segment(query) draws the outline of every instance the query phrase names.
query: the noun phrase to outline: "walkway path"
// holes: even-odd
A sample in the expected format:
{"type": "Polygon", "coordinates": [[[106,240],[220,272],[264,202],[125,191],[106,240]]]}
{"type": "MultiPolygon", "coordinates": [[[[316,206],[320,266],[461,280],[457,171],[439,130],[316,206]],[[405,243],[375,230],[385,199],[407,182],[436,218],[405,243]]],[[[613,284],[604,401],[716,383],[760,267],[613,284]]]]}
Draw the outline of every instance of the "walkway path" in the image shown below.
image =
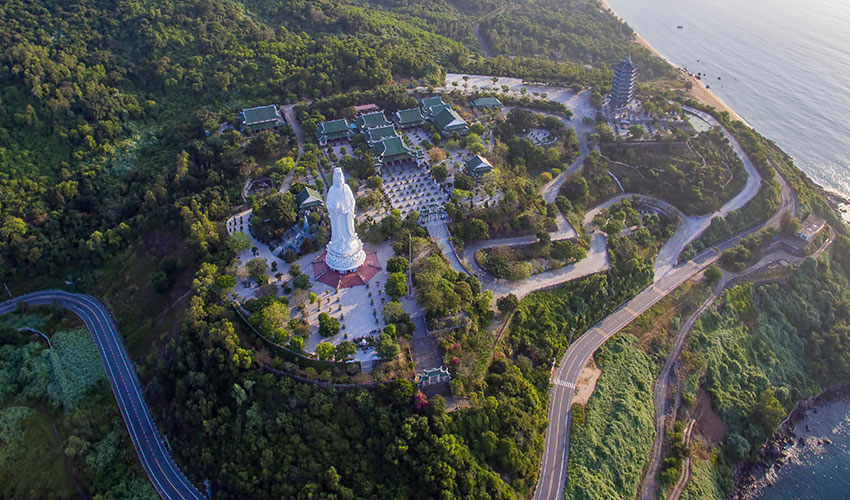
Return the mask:
{"type": "Polygon", "coordinates": [[[161,497],[167,500],[200,500],[206,498],[186,477],[172,459],[151,416],[143,396],[140,384],[132,364],[124,348],[112,315],[100,301],[88,295],[74,294],[58,290],[46,290],[17,297],[0,304],[0,315],[15,311],[19,303],[34,305],[56,305],[66,309],[78,316],[84,323],[94,340],[126,427],[146,474],[161,497]]]}
{"type": "MultiPolygon", "coordinates": [[[[479,267],[473,255],[479,250],[494,247],[527,245],[537,241],[537,237],[532,235],[476,242],[467,246],[463,252],[463,259],[467,265],[479,278],[484,288],[492,290],[495,298],[512,293],[520,298],[535,290],[546,288],[609,269],[610,263],[607,251],[607,240],[602,232],[594,232],[586,257],[577,263],[541,273],[522,280],[514,281],[496,278],[479,267]]],[[[649,196],[636,194],[621,194],[607,200],[586,213],[582,223],[586,227],[598,212],[625,199],[636,197],[681,218],[686,217],[677,208],[666,202],[649,196]]],[[[576,238],[575,232],[569,224],[566,228],[560,228],[550,234],[552,240],[576,238]]]]}
{"type": "MultiPolygon", "coordinates": [[[[674,413],[676,407],[668,408],[668,394],[670,385],[673,381],[673,370],[679,360],[685,339],[696,321],[712,305],[725,289],[778,264],[784,266],[801,264],[806,258],[788,254],[782,250],[766,255],[746,270],[739,273],[726,273],[714,288],[712,293],[695,312],[691,314],[679,330],[670,353],[654,386],[655,427],[656,433],[640,492],[640,499],[645,500],[654,500],[657,496],[657,477],[663,457],[662,452],[667,415],[674,413]]],[[[836,235],[835,231],[829,226],[830,237],[810,256],[815,259],[830,246],[836,235]]],[[[689,463],[683,467],[682,475],[674,492],[678,490],[679,496],[687,481],[689,467],[689,463]]],[[[679,497],[671,494],[670,499],[679,497]]]]}
{"type": "Polygon", "coordinates": [[[473,27],[473,32],[478,41],[485,56],[489,58],[494,57],[494,53],[492,49],[481,34],[480,29],[480,22],[490,18],[492,18],[502,14],[508,7],[507,5],[498,9],[479,18],[473,27]]]}
{"type": "MultiPolygon", "coordinates": [[[[691,461],[690,456],[686,456],[683,460],[682,469],[679,479],[674,487],[670,496],[669,495],[669,500],[679,500],[690,475],[691,461]]],[[[687,424],[683,433],[682,441],[686,449],[690,444],[693,430],[696,420],[691,419],[687,424]]]]}
{"type": "Polygon", "coordinates": [[[679,330],[671,351],[654,386],[655,430],[655,436],[640,495],[641,499],[655,499],[658,485],[656,478],[660,468],[666,425],[668,388],[672,378],[672,371],[680,355],[686,336],[695,322],[714,302],[723,290],[728,279],[726,277],[714,288],[713,292],[686,321],[679,330]]]}
{"type": "Polygon", "coordinates": [[[478,41],[485,56],[489,58],[494,56],[493,52],[480,32],[480,22],[474,25],[473,30],[474,34],[478,41]]]}
{"type": "MultiPolygon", "coordinates": [[[[744,231],[724,242],[704,251],[688,262],[676,267],[667,261],[659,263],[657,257],[655,282],[606,318],[583,334],[566,351],[553,375],[548,412],[549,426],[545,435],[544,453],[534,499],[562,500],[568,457],[570,411],[575,388],[581,370],[596,350],[606,341],[648,309],[687,280],[718,260],[722,252],[732,248],[745,238],[767,227],[779,227],[782,215],[796,206],[796,198],[788,183],[779,175],[781,183],[782,204],[777,213],[763,223],[744,231]]],[[[751,177],[755,176],[756,181],[748,178],[745,188],[713,215],[724,215],[741,207],[757,193],[761,179],[737,141],[732,136],[730,143],[742,159],[751,177]]],[[[697,224],[684,224],[671,239],[680,242],[675,251],[667,250],[666,259],[671,255],[678,256],[684,243],[701,234],[697,224]]]]}
{"type": "Polygon", "coordinates": [[[280,190],[282,192],[288,190],[295,172],[295,167],[297,167],[304,153],[304,144],[303,133],[299,123],[294,114],[294,107],[298,104],[290,104],[282,107],[281,110],[285,117],[286,121],[291,127],[296,138],[297,142],[297,156],[293,167],[287,175],[281,185],[280,190]]]}
{"type": "Polygon", "coordinates": [[[441,220],[428,222],[425,227],[429,234],[436,242],[441,249],[448,260],[451,268],[458,272],[468,274],[467,270],[459,258],[450,240],[450,234],[445,221],[441,220]]]}
{"type": "Polygon", "coordinates": [[[479,269],[476,263],[472,260],[483,288],[491,290],[495,299],[511,293],[521,298],[530,293],[537,290],[548,288],[606,270],[610,268],[610,263],[607,250],[607,241],[603,233],[597,232],[592,237],[586,257],[580,261],[573,264],[534,275],[524,280],[514,281],[503,279],[498,279],[479,269]]]}
{"type": "Polygon", "coordinates": [[[675,234],[662,248],[656,258],[656,269],[655,280],[669,272],[676,266],[679,256],[686,245],[695,239],[710,226],[713,217],[724,217],[733,211],[741,208],[748,202],[757,195],[762,180],[758,172],[736,138],[717,121],[714,117],[709,114],[693,108],[682,106],[685,111],[694,114],[713,126],[721,126],[723,132],[731,146],[743,163],[748,176],[747,181],[743,189],[714,213],[703,216],[689,216],[684,218],[683,229],[675,234]]]}

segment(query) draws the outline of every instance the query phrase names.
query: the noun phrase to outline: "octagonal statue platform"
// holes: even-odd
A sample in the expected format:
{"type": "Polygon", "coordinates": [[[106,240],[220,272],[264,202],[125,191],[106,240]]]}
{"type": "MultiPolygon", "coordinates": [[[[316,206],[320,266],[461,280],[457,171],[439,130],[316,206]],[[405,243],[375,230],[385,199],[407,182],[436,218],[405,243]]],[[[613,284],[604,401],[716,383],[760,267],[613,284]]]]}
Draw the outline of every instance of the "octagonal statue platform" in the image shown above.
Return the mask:
{"type": "Polygon", "coordinates": [[[370,280],[382,269],[379,263],[375,250],[366,250],[366,256],[364,262],[356,270],[345,273],[341,273],[331,268],[326,262],[327,250],[312,261],[313,273],[316,280],[331,287],[338,288],[347,288],[366,284],[370,280]]]}

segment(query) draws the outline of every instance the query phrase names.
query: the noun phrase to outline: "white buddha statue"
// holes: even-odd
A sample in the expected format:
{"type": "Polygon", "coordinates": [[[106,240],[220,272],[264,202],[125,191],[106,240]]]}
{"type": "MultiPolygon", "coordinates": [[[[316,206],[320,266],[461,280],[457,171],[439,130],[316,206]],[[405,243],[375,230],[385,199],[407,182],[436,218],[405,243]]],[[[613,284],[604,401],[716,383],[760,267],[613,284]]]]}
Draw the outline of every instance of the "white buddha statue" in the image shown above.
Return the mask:
{"type": "Polygon", "coordinates": [[[344,181],[344,176],[341,168],[335,167],[333,183],[328,192],[326,203],[331,225],[331,239],[327,246],[326,264],[332,269],[341,272],[347,272],[354,271],[362,265],[366,257],[362,243],[356,233],[354,224],[355,212],[355,200],[351,189],[344,181]]]}

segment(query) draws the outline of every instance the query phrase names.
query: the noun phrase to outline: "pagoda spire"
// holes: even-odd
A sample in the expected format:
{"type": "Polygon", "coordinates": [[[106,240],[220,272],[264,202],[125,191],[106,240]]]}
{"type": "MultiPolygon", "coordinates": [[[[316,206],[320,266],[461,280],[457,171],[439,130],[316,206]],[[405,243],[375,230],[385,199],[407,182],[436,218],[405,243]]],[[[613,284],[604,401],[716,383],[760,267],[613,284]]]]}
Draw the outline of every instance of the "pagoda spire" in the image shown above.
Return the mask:
{"type": "Polygon", "coordinates": [[[634,92],[636,81],[637,69],[632,60],[630,50],[625,60],[615,66],[610,95],[611,101],[615,108],[626,106],[634,97],[634,92]]]}

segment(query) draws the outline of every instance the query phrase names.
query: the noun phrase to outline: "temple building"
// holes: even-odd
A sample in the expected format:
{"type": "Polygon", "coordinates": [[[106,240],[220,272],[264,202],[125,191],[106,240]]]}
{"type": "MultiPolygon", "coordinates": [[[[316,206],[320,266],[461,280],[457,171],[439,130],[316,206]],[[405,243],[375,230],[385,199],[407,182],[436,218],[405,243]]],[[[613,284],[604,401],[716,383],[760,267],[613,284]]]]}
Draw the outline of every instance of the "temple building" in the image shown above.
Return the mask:
{"type": "Polygon", "coordinates": [[[466,168],[469,174],[478,177],[485,175],[493,170],[493,166],[487,159],[480,155],[477,155],[467,160],[466,164],[466,168]]]}
{"type": "Polygon", "coordinates": [[[373,147],[376,156],[375,158],[376,166],[391,165],[400,164],[412,159],[415,157],[414,153],[406,146],[401,137],[394,135],[394,136],[386,138],[376,143],[373,147]]]}
{"type": "Polygon", "coordinates": [[[354,110],[357,115],[378,111],[381,109],[377,105],[373,103],[355,106],[354,105],[354,110]]]}
{"type": "Polygon", "coordinates": [[[366,133],[367,130],[391,125],[382,111],[376,111],[374,112],[368,113],[357,116],[354,120],[356,126],[357,126],[361,133],[366,133]]]}
{"type": "Polygon", "coordinates": [[[632,62],[630,52],[626,59],[622,62],[616,65],[610,93],[610,103],[615,108],[626,106],[634,97],[635,86],[637,73],[637,68],[632,62]]]}
{"type": "Polygon", "coordinates": [[[467,123],[450,105],[446,103],[438,96],[423,98],[420,102],[420,106],[423,116],[432,123],[443,137],[455,135],[466,135],[469,131],[469,127],[467,123]]]}
{"type": "Polygon", "coordinates": [[[370,147],[374,147],[378,143],[385,139],[398,136],[397,135],[394,125],[388,125],[380,127],[373,128],[366,131],[365,136],[366,140],[370,147]]]}
{"type": "Polygon", "coordinates": [[[414,107],[397,111],[393,116],[393,120],[400,129],[412,128],[424,125],[425,120],[419,108],[414,107]]]}
{"type": "Polygon", "coordinates": [[[323,146],[328,144],[330,142],[338,140],[349,140],[353,137],[354,132],[347,120],[343,119],[322,122],[316,131],[316,136],[319,144],[323,146]]]}
{"type": "Polygon", "coordinates": [[[454,110],[447,106],[431,117],[431,121],[438,130],[441,135],[445,138],[454,135],[466,135],[469,131],[469,127],[466,121],[454,110]]]}
{"type": "Polygon", "coordinates": [[[323,205],[322,194],[311,187],[305,186],[296,196],[296,204],[298,205],[299,211],[305,210],[323,205]]]}
{"type": "Polygon", "coordinates": [[[425,118],[431,118],[443,110],[450,106],[444,102],[440,96],[435,96],[422,99],[420,102],[420,107],[425,118]]]}
{"type": "Polygon", "coordinates": [[[285,120],[276,105],[268,105],[266,106],[260,106],[252,108],[243,109],[239,116],[243,131],[254,132],[277,127],[281,125],[285,124],[285,120]]]}
{"type": "Polygon", "coordinates": [[[472,109],[479,110],[498,110],[502,109],[502,103],[498,98],[494,97],[482,97],[476,99],[472,101],[470,105],[472,109]]]}

